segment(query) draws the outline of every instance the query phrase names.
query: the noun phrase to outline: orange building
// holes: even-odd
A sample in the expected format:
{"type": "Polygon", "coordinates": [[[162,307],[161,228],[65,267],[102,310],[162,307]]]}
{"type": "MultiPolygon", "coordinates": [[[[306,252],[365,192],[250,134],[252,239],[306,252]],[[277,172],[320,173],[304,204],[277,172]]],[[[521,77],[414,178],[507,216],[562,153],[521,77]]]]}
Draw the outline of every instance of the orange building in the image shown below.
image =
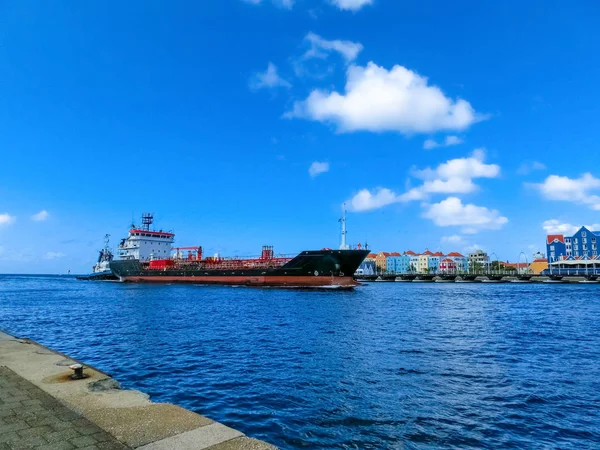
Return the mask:
{"type": "Polygon", "coordinates": [[[530,264],[529,269],[530,273],[535,274],[533,275],[538,275],[544,270],[548,268],[548,261],[545,259],[539,259],[535,260],[530,264]]]}
{"type": "Polygon", "coordinates": [[[386,258],[391,255],[390,254],[389,252],[379,252],[376,257],[375,259],[376,263],[376,267],[381,271],[385,272],[386,268],[386,258]]]}

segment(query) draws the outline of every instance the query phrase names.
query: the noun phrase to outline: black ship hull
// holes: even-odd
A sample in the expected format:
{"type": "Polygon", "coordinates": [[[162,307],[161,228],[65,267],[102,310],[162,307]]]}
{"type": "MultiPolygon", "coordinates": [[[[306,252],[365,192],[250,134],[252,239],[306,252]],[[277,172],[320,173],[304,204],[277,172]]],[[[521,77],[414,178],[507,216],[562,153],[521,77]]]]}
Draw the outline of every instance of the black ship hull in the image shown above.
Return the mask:
{"type": "Polygon", "coordinates": [[[359,284],[353,278],[354,273],[369,252],[368,250],[322,250],[318,251],[304,251],[283,265],[276,267],[225,269],[215,268],[201,262],[194,264],[184,264],[158,270],[149,268],[148,264],[135,260],[120,260],[111,262],[110,267],[112,271],[121,281],[130,282],[163,283],[183,283],[229,285],[292,287],[341,288],[352,288],[359,284]]]}
{"type": "Polygon", "coordinates": [[[91,273],[93,274],[76,276],[76,280],[93,281],[115,281],[120,279],[110,271],[104,271],[106,272],[91,273]]]}

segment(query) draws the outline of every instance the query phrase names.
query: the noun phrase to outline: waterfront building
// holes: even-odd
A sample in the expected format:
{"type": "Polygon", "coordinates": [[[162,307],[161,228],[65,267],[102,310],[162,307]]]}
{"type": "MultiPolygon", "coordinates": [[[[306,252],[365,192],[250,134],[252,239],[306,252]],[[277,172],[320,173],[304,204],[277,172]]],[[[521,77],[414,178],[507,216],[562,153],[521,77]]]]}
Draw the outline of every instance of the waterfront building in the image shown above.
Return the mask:
{"type": "Polygon", "coordinates": [[[468,259],[463,255],[457,252],[450,252],[446,257],[454,262],[456,266],[456,271],[460,273],[461,272],[467,272],[469,267],[468,263],[468,259]]]}
{"type": "Polygon", "coordinates": [[[438,251],[438,252],[432,254],[428,259],[428,272],[431,273],[438,273],[440,269],[440,263],[443,258],[444,260],[444,255],[443,253],[438,251]]]}
{"type": "Polygon", "coordinates": [[[543,253],[538,251],[533,254],[533,261],[538,260],[546,260],[546,255],[543,253]]]}
{"type": "Polygon", "coordinates": [[[419,255],[418,261],[417,272],[420,273],[428,273],[429,271],[429,258],[434,254],[428,250],[425,251],[425,252],[419,255]]]}
{"type": "Polygon", "coordinates": [[[380,272],[385,272],[386,270],[386,260],[389,255],[390,257],[390,253],[386,252],[379,252],[376,256],[375,258],[377,270],[380,272]]]}
{"type": "Polygon", "coordinates": [[[419,255],[414,252],[410,250],[403,253],[405,254],[403,255],[408,257],[408,273],[414,273],[418,272],[419,255]]]}
{"type": "Polygon", "coordinates": [[[456,262],[452,259],[448,258],[444,258],[440,263],[439,268],[439,272],[445,274],[452,274],[457,273],[457,266],[456,262]]]}
{"type": "Polygon", "coordinates": [[[397,252],[394,252],[389,254],[386,258],[386,267],[385,272],[393,274],[404,273],[400,271],[401,261],[400,263],[401,254],[397,252]]]}
{"type": "Polygon", "coordinates": [[[490,264],[490,259],[487,253],[481,250],[477,250],[468,254],[468,260],[469,270],[477,271],[480,270],[486,270],[490,264]]]}
{"type": "Polygon", "coordinates": [[[499,265],[499,269],[502,270],[502,269],[507,270],[514,270],[516,273],[521,274],[525,274],[530,273],[529,270],[529,264],[524,262],[513,263],[509,263],[508,261],[505,263],[500,262],[499,265]]]}
{"type": "Polygon", "coordinates": [[[542,254],[544,258],[538,259],[536,259],[530,264],[529,269],[529,273],[536,275],[542,274],[540,273],[548,268],[548,262],[545,258],[545,257],[546,256],[542,254]]]}
{"type": "Polygon", "coordinates": [[[376,264],[374,260],[364,260],[359,267],[355,273],[355,275],[375,275],[376,273],[376,264]]]}
{"type": "Polygon", "coordinates": [[[585,227],[581,227],[576,233],[571,236],[565,236],[560,234],[547,235],[547,261],[550,263],[571,258],[587,260],[594,259],[599,256],[598,244],[600,246],[600,231],[592,231],[585,227]]]}

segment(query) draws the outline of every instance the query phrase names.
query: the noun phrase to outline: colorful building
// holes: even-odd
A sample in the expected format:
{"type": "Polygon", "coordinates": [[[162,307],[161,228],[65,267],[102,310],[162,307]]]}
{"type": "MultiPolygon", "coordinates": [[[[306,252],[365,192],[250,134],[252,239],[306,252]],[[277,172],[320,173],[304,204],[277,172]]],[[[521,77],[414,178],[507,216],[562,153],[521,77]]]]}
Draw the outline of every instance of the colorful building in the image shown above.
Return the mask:
{"type": "Polygon", "coordinates": [[[401,254],[397,252],[394,252],[389,254],[386,258],[386,267],[385,272],[394,274],[401,273],[405,273],[401,271],[401,254]]]}
{"type": "Polygon", "coordinates": [[[561,234],[547,235],[547,261],[550,263],[571,258],[587,260],[592,259],[596,259],[599,255],[598,245],[600,244],[600,231],[591,231],[585,227],[581,227],[573,236],[565,236],[561,234]]]}
{"type": "Polygon", "coordinates": [[[419,255],[414,252],[410,250],[403,253],[405,254],[403,255],[408,257],[408,273],[415,273],[418,271],[418,267],[419,255]]]}
{"type": "Polygon", "coordinates": [[[446,257],[446,258],[450,259],[454,262],[456,267],[456,271],[459,273],[464,272],[468,272],[469,268],[468,259],[463,255],[457,252],[450,252],[446,257]]]}
{"type": "Polygon", "coordinates": [[[439,265],[439,272],[445,274],[452,274],[457,273],[457,267],[456,263],[453,259],[447,258],[443,258],[439,265]]]}
{"type": "Polygon", "coordinates": [[[386,272],[387,262],[387,257],[391,254],[387,252],[379,252],[376,256],[375,258],[377,270],[380,272],[386,272]]]}

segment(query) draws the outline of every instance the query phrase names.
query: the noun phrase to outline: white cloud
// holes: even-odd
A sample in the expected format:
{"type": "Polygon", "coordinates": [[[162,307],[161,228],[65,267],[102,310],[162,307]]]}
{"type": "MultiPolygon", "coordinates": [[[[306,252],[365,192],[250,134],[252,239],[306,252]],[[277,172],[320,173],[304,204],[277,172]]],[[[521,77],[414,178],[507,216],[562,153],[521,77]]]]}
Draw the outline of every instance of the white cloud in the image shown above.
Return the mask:
{"type": "Polygon", "coordinates": [[[43,210],[31,216],[31,219],[34,221],[44,221],[49,217],[49,213],[45,210],[43,210]]]}
{"type": "Polygon", "coordinates": [[[351,211],[362,212],[380,208],[399,201],[399,196],[389,189],[385,188],[378,188],[373,194],[367,189],[363,189],[356,194],[349,202],[350,208],[351,211]]]}
{"type": "MultiPolygon", "coordinates": [[[[555,219],[543,221],[542,227],[547,234],[561,234],[565,235],[570,236],[577,232],[583,226],[581,225],[573,225],[569,223],[565,223],[555,219]]],[[[600,224],[593,224],[589,225],[584,225],[587,229],[593,231],[600,230],[600,224]]]]}
{"type": "Polygon", "coordinates": [[[592,210],[600,211],[600,196],[591,193],[600,190],[600,179],[596,178],[589,173],[585,173],[580,178],[572,179],[565,176],[552,175],[548,176],[544,182],[539,184],[533,184],[541,193],[546,199],[561,201],[567,201],[579,204],[587,205],[592,210]]]}
{"type": "Polygon", "coordinates": [[[5,225],[7,225],[12,223],[16,220],[16,216],[12,216],[7,213],[0,213],[0,226],[5,225]]]}
{"type": "Polygon", "coordinates": [[[47,252],[42,256],[44,260],[45,259],[50,260],[55,259],[62,258],[66,256],[64,253],[60,252],[47,252]]]}
{"type": "Polygon", "coordinates": [[[411,201],[424,200],[431,194],[465,194],[475,192],[479,187],[471,180],[479,178],[497,178],[500,174],[500,165],[484,163],[485,155],[484,149],[476,149],[470,157],[449,160],[433,169],[429,168],[422,170],[413,170],[412,175],[424,180],[422,185],[413,188],[402,194],[397,194],[386,188],[379,188],[372,193],[366,189],[359,191],[354,198],[348,201],[352,210],[357,212],[370,210],[383,207],[393,203],[402,203],[411,201]]]}
{"type": "Polygon", "coordinates": [[[485,248],[478,244],[473,244],[471,245],[466,246],[463,248],[463,252],[468,254],[469,253],[473,253],[479,250],[485,251],[485,248]]]}
{"type": "Polygon", "coordinates": [[[498,210],[491,210],[485,207],[472,204],[463,204],[459,198],[455,197],[448,197],[447,199],[435,204],[427,205],[423,217],[430,219],[438,226],[442,227],[455,226],[463,227],[462,232],[466,234],[472,234],[484,229],[501,229],[508,221],[507,217],[502,216],[498,210]]]}
{"type": "Polygon", "coordinates": [[[253,90],[257,90],[263,88],[275,88],[280,87],[289,88],[293,85],[284,79],[278,74],[277,67],[271,62],[269,62],[267,69],[265,72],[256,73],[250,81],[250,88],[253,90]]]}
{"type": "Polygon", "coordinates": [[[314,161],[309,168],[309,175],[314,178],[315,177],[322,173],[325,173],[329,171],[329,163],[327,162],[322,162],[314,161]]]}
{"type": "Polygon", "coordinates": [[[389,71],[371,62],[365,67],[352,64],[347,70],[347,77],[344,94],[314,89],[305,100],[296,102],[292,110],[284,115],[288,118],[301,118],[335,124],[339,132],[369,131],[376,132],[394,131],[406,134],[419,133],[429,133],[446,130],[464,130],[476,122],[486,118],[475,112],[469,102],[461,99],[453,100],[445,96],[439,88],[428,84],[428,79],[404,67],[396,65],[389,71]]]}
{"type": "Polygon", "coordinates": [[[546,166],[542,163],[537,161],[526,161],[521,164],[521,165],[517,171],[518,176],[519,175],[527,175],[535,171],[539,171],[546,170],[546,166]]]}
{"type": "Polygon", "coordinates": [[[333,51],[340,53],[342,55],[346,62],[350,62],[356,59],[356,58],[363,48],[362,44],[350,41],[338,40],[327,40],[316,34],[311,32],[310,32],[305,36],[305,40],[310,43],[311,48],[304,54],[303,59],[316,58],[325,58],[333,51]]]}
{"type": "Polygon", "coordinates": [[[413,175],[419,178],[427,179],[438,178],[444,180],[460,179],[465,180],[469,180],[475,178],[497,178],[500,174],[500,166],[493,164],[484,164],[485,154],[485,149],[481,148],[475,150],[471,156],[467,158],[458,158],[450,160],[445,163],[441,164],[435,169],[427,168],[423,170],[417,170],[413,171],[413,175]]]}
{"type": "Polygon", "coordinates": [[[331,3],[338,7],[339,9],[344,10],[358,11],[360,9],[364,6],[372,4],[374,0],[331,0],[331,3]]]}
{"type": "Polygon", "coordinates": [[[463,237],[459,235],[453,235],[449,236],[444,236],[440,239],[442,243],[459,244],[463,242],[463,237]]]}
{"type": "Polygon", "coordinates": [[[433,149],[435,148],[446,147],[460,144],[464,142],[462,139],[457,136],[449,135],[445,139],[442,143],[438,143],[438,142],[432,139],[427,139],[424,143],[423,148],[427,150],[433,149]]]}

